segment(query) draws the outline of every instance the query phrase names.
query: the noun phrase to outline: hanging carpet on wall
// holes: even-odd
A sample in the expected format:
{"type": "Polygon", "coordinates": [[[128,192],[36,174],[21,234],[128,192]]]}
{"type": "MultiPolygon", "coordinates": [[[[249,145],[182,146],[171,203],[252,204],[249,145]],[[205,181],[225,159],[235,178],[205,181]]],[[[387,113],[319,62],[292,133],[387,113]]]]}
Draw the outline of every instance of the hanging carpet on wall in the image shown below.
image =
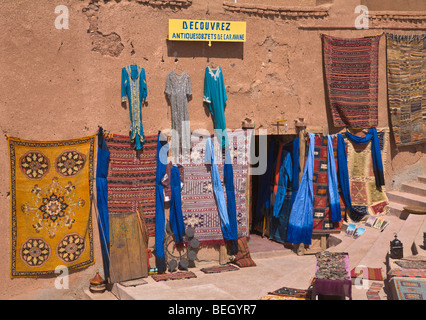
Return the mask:
{"type": "MultiPolygon", "coordinates": [[[[386,194],[384,184],[379,189],[376,185],[376,177],[374,171],[374,165],[372,155],[372,141],[367,142],[366,144],[360,145],[352,142],[344,135],[347,147],[347,155],[349,178],[350,189],[352,204],[354,209],[367,215],[386,215],[389,209],[389,202],[386,194]]],[[[389,133],[379,129],[377,133],[380,146],[381,156],[384,170],[386,164],[389,133]]]]}
{"type": "Polygon", "coordinates": [[[135,150],[133,143],[130,142],[129,136],[116,134],[107,134],[105,138],[110,154],[110,161],[107,179],[108,183],[108,206],[109,214],[111,215],[135,212],[141,206],[143,213],[149,236],[155,236],[155,190],[156,168],[156,146],[158,135],[146,135],[144,145],[142,150],[135,150]]]}
{"type": "MultiPolygon", "coordinates": [[[[207,137],[193,133],[191,144],[192,142],[191,161],[188,163],[183,163],[185,174],[185,182],[181,193],[182,197],[182,209],[184,222],[186,227],[194,227],[196,238],[203,244],[223,244],[224,242],[217,205],[212,184],[212,177],[210,172],[204,161],[206,141],[207,137]]],[[[228,135],[233,169],[237,221],[238,237],[249,236],[246,200],[246,187],[249,162],[249,152],[251,137],[251,133],[246,130],[227,130],[228,135]]],[[[223,178],[224,174],[224,163],[223,159],[218,159],[217,164],[220,178],[225,191],[223,178]]],[[[220,158],[220,147],[217,142],[216,138],[213,139],[215,148],[219,148],[216,153],[220,158]]]]}
{"type": "MultiPolygon", "coordinates": [[[[338,233],[341,231],[341,221],[333,222],[331,213],[328,174],[329,170],[327,149],[328,141],[326,135],[315,135],[314,163],[313,178],[313,192],[314,196],[313,217],[313,234],[338,233]]],[[[337,136],[333,140],[333,149],[336,172],[338,172],[337,151],[337,136]]],[[[341,199],[339,194],[339,205],[341,216],[344,216],[345,212],[345,205],[343,199],[341,199]]],[[[309,140],[308,143],[312,143],[309,140]]]]}
{"type": "Polygon", "coordinates": [[[11,244],[11,277],[33,277],[51,275],[55,274],[56,267],[62,265],[72,271],[90,265],[94,263],[91,209],[93,191],[95,135],[86,138],[60,141],[31,141],[8,137],[11,179],[11,225],[12,229],[11,244]]]}
{"type": "Polygon", "coordinates": [[[350,39],[338,38],[326,35],[322,35],[323,44],[324,66],[332,119],[335,127],[348,126],[352,128],[366,128],[378,126],[378,56],[380,35],[368,37],[350,39]]]}
{"type": "Polygon", "coordinates": [[[410,35],[399,35],[387,33],[387,71],[388,105],[392,127],[397,147],[402,146],[416,144],[426,141],[426,62],[426,34],[410,35]]]}

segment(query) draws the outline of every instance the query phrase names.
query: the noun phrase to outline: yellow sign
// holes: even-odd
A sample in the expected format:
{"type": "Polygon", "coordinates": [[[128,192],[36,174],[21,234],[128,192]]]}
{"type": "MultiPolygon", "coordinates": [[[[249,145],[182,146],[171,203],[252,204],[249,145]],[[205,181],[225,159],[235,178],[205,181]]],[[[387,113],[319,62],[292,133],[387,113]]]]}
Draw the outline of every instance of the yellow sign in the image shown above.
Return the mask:
{"type": "Polygon", "coordinates": [[[169,19],[169,29],[168,40],[185,41],[208,41],[209,43],[213,41],[230,42],[246,42],[246,22],[236,21],[220,21],[198,20],[176,19],[169,19]]]}

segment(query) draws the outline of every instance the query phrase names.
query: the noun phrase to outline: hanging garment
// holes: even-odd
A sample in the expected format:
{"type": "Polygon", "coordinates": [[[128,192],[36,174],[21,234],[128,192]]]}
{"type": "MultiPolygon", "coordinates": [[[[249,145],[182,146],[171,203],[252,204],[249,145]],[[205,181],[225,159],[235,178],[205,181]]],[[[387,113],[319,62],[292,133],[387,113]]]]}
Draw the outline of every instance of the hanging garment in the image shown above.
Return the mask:
{"type": "Polygon", "coordinates": [[[277,193],[279,180],[280,172],[281,167],[283,162],[284,157],[282,157],[283,147],[284,144],[282,143],[279,144],[277,160],[274,175],[274,186],[273,191],[274,201],[275,203],[275,198],[277,193]]]}
{"type": "Polygon", "coordinates": [[[219,142],[223,148],[228,147],[229,143],[228,136],[226,131],[225,110],[227,99],[226,89],[225,88],[222,70],[220,66],[214,69],[213,69],[208,66],[205,70],[204,88],[204,92],[203,101],[208,107],[213,119],[214,123],[215,133],[217,136],[219,142]]]}
{"type": "Polygon", "coordinates": [[[287,241],[296,244],[302,243],[307,244],[311,244],[313,224],[313,186],[312,182],[313,176],[314,163],[315,135],[311,133],[309,135],[309,149],[307,159],[305,165],[303,174],[297,195],[294,202],[290,215],[287,237],[287,241]]]}
{"type": "Polygon", "coordinates": [[[374,174],[376,179],[376,187],[380,189],[385,184],[384,179],[383,166],[380,147],[380,142],[377,134],[377,130],[373,127],[374,128],[369,129],[368,133],[363,137],[359,137],[352,134],[348,132],[345,133],[347,138],[351,141],[362,146],[371,140],[372,142],[371,146],[372,150],[372,154],[374,174]]]}
{"type": "Polygon", "coordinates": [[[334,154],[333,143],[333,138],[331,135],[327,135],[327,168],[328,166],[327,175],[328,187],[329,199],[329,203],[332,220],[332,222],[338,222],[342,220],[341,213],[341,206],[339,196],[338,187],[336,166],[334,154]]]}
{"type": "Polygon", "coordinates": [[[146,82],[145,71],[142,67],[135,65],[130,65],[122,68],[121,86],[121,92],[122,102],[128,101],[130,116],[130,136],[133,143],[134,141],[136,150],[142,149],[145,139],[142,121],[142,104],[147,101],[147,86],[146,82]]]}
{"type": "Polygon", "coordinates": [[[190,137],[191,135],[190,130],[188,106],[188,100],[192,94],[192,89],[190,77],[186,71],[181,74],[177,74],[174,70],[167,75],[164,93],[168,96],[171,105],[172,125],[173,132],[172,130],[171,148],[170,146],[172,156],[177,163],[177,158],[180,150],[185,153],[190,153],[190,137]]]}
{"type": "Polygon", "coordinates": [[[102,255],[105,279],[109,279],[109,250],[110,246],[109,227],[108,196],[108,184],[107,179],[110,154],[109,150],[104,138],[102,126],[100,127],[97,135],[98,141],[97,164],[96,176],[97,202],[97,206],[99,217],[98,221],[100,237],[102,255]]]}
{"type": "Polygon", "coordinates": [[[354,128],[366,128],[378,125],[378,56],[380,35],[361,38],[347,39],[334,37],[322,34],[324,58],[324,67],[332,118],[334,126],[338,127],[347,126],[354,128]]]}
{"type": "Polygon", "coordinates": [[[292,184],[291,205],[292,206],[297,195],[298,190],[299,186],[299,177],[298,179],[299,171],[299,151],[300,145],[299,138],[295,138],[297,139],[293,140],[292,147],[292,160],[293,172],[292,177],[293,175],[292,184]]]}
{"type": "Polygon", "coordinates": [[[397,35],[397,34],[386,33],[387,45],[387,82],[388,104],[390,119],[394,135],[395,141],[397,147],[422,143],[426,141],[426,64],[426,34],[397,35]]]}
{"type": "Polygon", "coordinates": [[[277,185],[277,190],[274,203],[273,216],[276,218],[278,218],[285,198],[288,185],[292,179],[292,160],[290,152],[284,150],[282,155],[283,161],[280,168],[279,177],[279,181],[277,185]]]}
{"type": "Polygon", "coordinates": [[[181,190],[181,181],[180,174],[178,166],[172,166],[171,171],[171,176],[170,180],[171,190],[170,213],[170,225],[173,232],[175,236],[175,241],[177,244],[182,242],[185,231],[185,227],[183,219],[182,211],[181,190]]]}
{"type": "MultiPolygon", "coordinates": [[[[231,223],[231,219],[228,212],[227,205],[225,198],[224,192],[220,178],[218,168],[214,158],[215,157],[213,144],[211,138],[208,138],[206,141],[205,164],[210,164],[213,188],[214,193],[220,218],[223,237],[225,241],[232,240],[237,240],[238,236],[237,230],[235,230],[235,226],[231,223]]],[[[227,174],[228,180],[230,178],[227,174]]],[[[233,211],[231,208],[231,212],[233,211]]]]}
{"type": "Polygon", "coordinates": [[[346,145],[343,136],[340,134],[337,135],[338,151],[338,159],[339,175],[338,175],[341,191],[345,204],[348,209],[349,218],[354,222],[358,222],[367,214],[363,212],[356,210],[352,205],[350,190],[349,176],[348,171],[348,166],[346,149],[346,145]]]}
{"type": "Polygon", "coordinates": [[[155,193],[156,199],[155,204],[156,208],[155,213],[155,231],[156,229],[155,238],[156,264],[159,273],[165,272],[166,268],[166,263],[164,255],[165,224],[164,195],[163,186],[161,182],[165,172],[167,163],[167,159],[169,148],[166,137],[159,132],[157,143],[157,149],[156,178],[156,186],[155,193]]]}

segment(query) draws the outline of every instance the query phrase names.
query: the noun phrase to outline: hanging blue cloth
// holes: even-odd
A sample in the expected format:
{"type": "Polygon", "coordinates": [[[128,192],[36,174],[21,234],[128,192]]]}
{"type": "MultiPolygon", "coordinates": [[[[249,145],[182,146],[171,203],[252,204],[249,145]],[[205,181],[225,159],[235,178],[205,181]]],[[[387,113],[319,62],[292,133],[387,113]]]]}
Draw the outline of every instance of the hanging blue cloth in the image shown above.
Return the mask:
{"type": "Polygon", "coordinates": [[[380,142],[378,136],[377,131],[373,126],[367,133],[364,137],[359,137],[352,134],[348,132],[345,133],[347,138],[351,141],[357,144],[361,145],[365,144],[371,140],[372,142],[371,146],[372,150],[373,168],[375,176],[376,186],[379,189],[381,189],[381,186],[385,185],[384,179],[383,166],[380,147],[380,142]]]}
{"type": "Polygon", "coordinates": [[[181,194],[181,181],[180,172],[178,167],[174,165],[171,169],[171,179],[170,183],[171,187],[170,210],[170,225],[173,232],[175,236],[175,242],[178,243],[182,242],[185,231],[185,227],[183,219],[182,209],[181,194]]]}
{"type": "Polygon", "coordinates": [[[277,149],[277,144],[276,140],[272,139],[270,143],[268,148],[267,159],[267,165],[266,172],[260,177],[258,198],[256,205],[256,216],[259,220],[263,221],[263,217],[265,216],[265,211],[268,211],[271,205],[271,192],[272,174],[274,166],[274,161],[276,161],[275,156],[277,149]]]}
{"type": "Polygon", "coordinates": [[[312,233],[313,229],[313,204],[314,200],[313,193],[313,178],[314,160],[315,138],[315,134],[309,133],[309,147],[308,156],[305,165],[303,174],[297,195],[292,208],[290,216],[287,237],[287,241],[296,244],[302,243],[307,244],[311,244],[312,233]]]}
{"type": "Polygon", "coordinates": [[[340,133],[337,136],[337,148],[339,173],[338,177],[342,195],[344,201],[349,213],[350,219],[356,222],[360,221],[366,214],[353,208],[351,201],[349,178],[347,160],[346,145],[343,137],[340,133]]]}
{"type": "Polygon", "coordinates": [[[277,191],[275,198],[273,212],[273,217],[278,218],[285,198],[288,184],[291,182],[293,170],[292,165],[292,160],[290,152],[284,149],[282,157],[283,161],[280,170],[278,186],[277,191]]]}
{"type": "Polygon", "coordinates": [[[238,250],[238,234],[237,215],[235,195],[234,177],[233,173],[232,160],[230,154],[230,149],[226,149],[225,161],[224,168],[224,179],[226,190],[227,209],[228,213],[229,220],[231,233],[231,255],[237,254],[238,250]]]}
{"type": "Polygon", "coordinates": [[[292,206],[297,195],[298,190],[299,186],[299,146],[300,148],[299,142],[299,138],[296,138],[292,143],[292,154],[291,152],[292,160],[293,172],[292,177],[293,175],[292,184],[291,205],[292,206]]]}
{"type": "Polygon", "coordinates": [[[156,233],[155,238],[156,266],[159,273],[164,273],[166,269],[166,264],[164,254],[165,225],[164,195],[163,190],[163,186],[161,181],[164,176],[166,169],[169,146],[165,137],[159,132],[157,143],[157,152],[156,159],[157,157],[156,172],[156,191],[155,193],[156,197],[155,206],[156,204],[155,213],[155,229],[156,233]]]}
{"type": "Polygon", "coordinates": [[[328,168],[327,172],[329,201],[330,210],[333,223],[334,222],[338,222],[342,220],[341,213],[341,206],[339,196],[338,187],[337,174],[334,154],[333,143],[333,138],[331,135],[327,135],[327,166],[328,168]]]}
{"type": "Polygon", "coordinates": [[[100,127],[97,135],[98,141],[97,164],[96,178],[97,200],[97,207],[99,215],[98,223],[100,236],[101,247],[105,278],[108,279],[110,274],[109,269],[109,250],[110,246],[109,227],[108,195],[108,187],[107,178],[110,153],[103,134],[103,128],[100,127]]]}
{"type": "Polygon", "coordinates": [[[231,224],[226,204],[224,192],[220,178],[218,168],[215,160],[213,144],[211,138],[207,138],[206,142],[205,163],[211,165],[212,184],[220,218],[222,231],[225,242],[226,241],[235,239],[235,234],[232,230],[231,224]]]}

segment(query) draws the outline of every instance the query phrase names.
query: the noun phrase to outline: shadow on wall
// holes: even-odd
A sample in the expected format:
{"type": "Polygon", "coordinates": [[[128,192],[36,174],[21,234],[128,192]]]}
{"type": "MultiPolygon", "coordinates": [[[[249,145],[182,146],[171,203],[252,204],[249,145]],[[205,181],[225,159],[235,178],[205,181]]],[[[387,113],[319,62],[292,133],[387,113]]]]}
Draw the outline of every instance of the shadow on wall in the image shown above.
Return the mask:
{"type": "Polygon", "coordinates": [[[239,59],[243,60],[244,56],[244,43],[240,42],[211,42],[211,46],[208,45],[208,42],[200,41],[173,41],[167,40],[167,53],[168,57],[180,58],[189,57],[221,58],[232,59],[239,59]]]}

